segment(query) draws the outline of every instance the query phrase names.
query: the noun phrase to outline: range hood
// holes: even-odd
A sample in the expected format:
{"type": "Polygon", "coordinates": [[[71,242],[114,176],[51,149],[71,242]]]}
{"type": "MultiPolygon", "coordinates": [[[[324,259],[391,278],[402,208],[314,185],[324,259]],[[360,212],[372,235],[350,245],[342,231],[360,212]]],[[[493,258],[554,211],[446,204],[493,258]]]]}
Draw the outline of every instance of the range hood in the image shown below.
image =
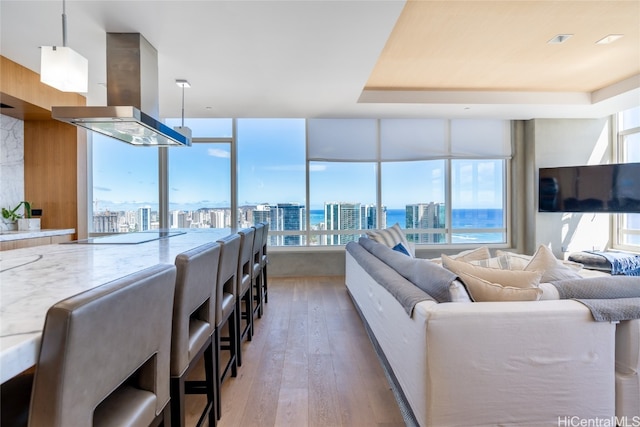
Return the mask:
{"type": "Polygon", "coordinates": [[[107,106],[52,106],[52,118],[91,130],[130,144],[142,146],[191,146],[191,139],[157,120],[159,112],[157,51],[140,33],[107,33],[107,106]]]}

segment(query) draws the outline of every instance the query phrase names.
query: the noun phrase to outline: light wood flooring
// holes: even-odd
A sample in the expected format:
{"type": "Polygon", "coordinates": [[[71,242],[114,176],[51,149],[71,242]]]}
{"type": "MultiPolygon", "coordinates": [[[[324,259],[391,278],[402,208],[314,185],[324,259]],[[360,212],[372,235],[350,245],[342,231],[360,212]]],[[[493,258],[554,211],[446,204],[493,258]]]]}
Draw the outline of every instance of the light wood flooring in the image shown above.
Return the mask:
{"type": "MultiPolygon", "coordinates": [[[[228,378],[222,386],[222,416],[217,426],[224,427],[315,426],[319,427],[336,426],[380,426],[388,427],[405,425],[399,408],[359,316],[346,290],[343,277],[269,278],[269,302],[261,319],[256,319],[253,341],[243,341],[243,363],[236,378],[228,378]]],[[[188,411],[187,425],[194,425],[202,406],[202,397],[189,395],[187,399],[188,411]]]]}

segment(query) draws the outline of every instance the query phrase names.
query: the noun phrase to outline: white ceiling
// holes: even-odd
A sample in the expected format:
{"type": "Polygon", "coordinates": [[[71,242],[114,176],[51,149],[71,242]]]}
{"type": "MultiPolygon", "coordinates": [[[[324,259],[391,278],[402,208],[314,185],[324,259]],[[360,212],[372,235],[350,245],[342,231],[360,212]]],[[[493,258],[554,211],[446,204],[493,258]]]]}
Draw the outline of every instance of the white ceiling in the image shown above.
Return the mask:
{"type": "MultiPolygon", "coordinates": [[[[397,41],[397,33],[412,34],[411,27],[425,26],[425,19],[411,19],[415,14],[401,0],[313,1],[153,1],[149,0],[119,1],[67,0],[66,7],[69,46],[88,58],[90,78],[87,105],[106,105],[106,32],[139,32],[159,51],[160,117],[180,117],[182,89],[175,85],[175,79],[187,79],[193,87],[185,90],[185,116],[193,117],[492,117],[513,119],[602,117],[624,108],[640,104],[640,39],[637,32],[631,34],[632,50],[625,60],[632,63],[635,72],[598,89],[578,91],[569,79],[547,91],[534,91],[526,85],[503,88],[475,88],[473,82],[458,87],[405,87],[392,79],[386,83],[378,78],[391,68],[383,55],[389,51],[388,40],[397,41]],[[367,87],[371,77],[376,77],[375,87],[367,87]]],[[[28,1],[0,0],[0,54],[39,73],[39,45],[62,45],[62,0],[28,1]]],[[[526,51],[540,41],[531,39],[541,25],[540,17],[525,11],[538,1],[466,2],[450,0],[424,3],[439,6],[425,13],[432,25],[439,20],[437,13],[453,25],[441,25],[440,31],[456,31],[456,16],[484,5],[493,5],[470,29],[467,21],[469,39],[495,25],[507,13],[531,16],[530,26],[518,24],[519,32],[504,35],[511,41],[521,41],[518,64],[527,61],[526,51]],[[496,4],[504,4],[508,10],[501,10],[496,4]]],[[[612,72],[620,68],[614,60],[595,58],[587,52],[575,58],[576,68],[588,71],[597,62],[601,71],[604,60],[612,72]]],[[[593,5],[603,1],[544,1],[580,14],[593,5]]],[[[556,34],[573,31],[568,19],[551,19],[544,22],[545,31],[556,34]]],[[[495,54],[495,46],[474,43],[475,49],[482,49],[487,63],[494,69],[505,61],[495,54]]],[[[638,5],[638,16],[624,20],[624,25],[640,28],[640,0],[618,2],[605,1],[613,11],[618,6],[638,5]]],[[[409,49],[401,61],[411,65],[414,75],[429,73],[409,49]]],[[[432,48],[442,50],[442,40],[420,39],[427,56],[432,48]]],[[[552,56],[535,60],[532,68],[555,67],[552,56]]],[[[602,19],[602,31],[613,33],[624,31],[609,20],[602,19]]],[[[475,80],[472,73],[466,80],[475,80]]]]}

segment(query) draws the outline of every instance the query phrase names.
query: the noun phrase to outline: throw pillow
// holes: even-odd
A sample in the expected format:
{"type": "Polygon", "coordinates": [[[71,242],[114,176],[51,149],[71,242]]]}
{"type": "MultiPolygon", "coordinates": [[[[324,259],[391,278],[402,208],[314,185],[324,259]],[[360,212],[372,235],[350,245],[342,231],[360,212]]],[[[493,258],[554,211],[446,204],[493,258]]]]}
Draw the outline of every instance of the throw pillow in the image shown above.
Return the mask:
{"type": "MultiPolygon", "coordinates": [[[[411,250],[410,246],[403,231],[398,223],[396,223],[391,227],[381,230],[373,230],[367,231],[368,237],[377,242],[385,245],[392,249],[395,246],[400,242],[406,249],[411,250]]],[[[411,257],[415,256],[416,253],[410,252],[411,257]]]]}
{"type": "Polygon", "coordinates": [[[543,292],[539,287],[529,288],[519,288],[493,283],[464,272],[460,272],[460,277],[465,284],[473,301],[478,302],[513,301],[535,301],[539,300],[543,292]]]}
{"type": "Polygon", "coordinates": [[[529,263],[525,266],[524,271],[538,271],[543,272],[541,282],[550,282],[558,280],[582,278],[582,277],[573,269],[565,265],[559,260],[555,256],[547,246],[541,244],[529,263]]]}
{"type": "Polygon", "coordinates": [[[451,302],[472,302],[468,293],[466,289],[462,283],[457,279],[451,282],[449,289],[450,296],[451,302]]]}
{"type": "MultiPolygon", "coordinates": [[[[512,269],[517,270],[524,270],[528,263],[532,260],[533,256],[529,255],[515,253],[501,250],[497,250],[495,255],[500,256],[504,255],[509,257],[509,261],[512,269]]],[[[564,265],[576,271],[581,271],[583,268],[583,264],[567,260],[557,260],[564,265]]]]}
{"type": "MultiPolygon", "coordinates": [[[[467,262],[478,261],[487,259],[491,258],[490,249],[486,246],[476,248],[472,249],[463,251],[453,255],[449,255],[450,258],[458,260],[467,262]]],[[[442,258],[434,258],[429,260],[440,264],[442,263],[442,258]]]]}
{"type": "Polygon", "coordinates": [[[471,261],[470,264],[483,267],[495,268],[500,269],[507,270],[511,270],[511,265],[509,257],[505,255],[501,255],[501,256],[480,260],[471,261]]]}
{"type": "Polygon", "coordinates": [[[460,277],[461,273],[466,273],[493,283],[520,288],[537,288],[539,284],[542,273],[535,271],[520,271],[506,270],[477,266],[466,262],[455,260],[443,254],[442,256],[443,262],[443,266],[460,277]]]}
{"type": "Polygon", "coordinates": [[[399,252],[404,254],[408,256],[412,256],[402,243],[397,243],[392,249],[399,252]]]}

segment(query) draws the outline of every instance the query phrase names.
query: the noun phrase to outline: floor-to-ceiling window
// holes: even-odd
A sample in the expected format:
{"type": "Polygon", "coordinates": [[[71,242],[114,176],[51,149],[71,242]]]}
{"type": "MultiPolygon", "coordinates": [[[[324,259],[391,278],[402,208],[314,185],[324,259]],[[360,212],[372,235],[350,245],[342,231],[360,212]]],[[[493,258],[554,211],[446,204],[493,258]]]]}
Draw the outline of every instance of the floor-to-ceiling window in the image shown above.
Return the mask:
{"type": "Polygon", "coordinates": [[[92,209],[93,214],[91,232],[96,233],[118,233],[148,230],[158,228],[159,220],[158,204],[159,198],[158,163],[158,148],[133,146],[97,133],[92,133],[92,209]]]}
{"type": "MultiPolygon", "coordinates": [[[[94,143],[94,223],[101,213],[96,207],[106,206],[105,192],[113,200],[127,200],[122,195],[135,189],[131,169],[142,176],[137,181],[147,189],[145,195],[130,198],[143,206],[121,207],[113,217],[115,224],[131,217],[128,228],[94,227],[94,232],[125,232],[159,227],[158,193],[167,195],[168,207],[164,224],[171,228],[248,227],[264,220],[270,224],[270,245],[275,246],[294,246],[343,245],[358,238],[370,229],[384,228],[397,223],[407,230],[408,239],[417,244],[508,244],[505,179],[510,151],[510,130],[508,120],[375,119],[187,119],[183,124],[192,131],[192,147],[173,147],[166,149],[166,165],[157,148],[134,147],[112,140],[107,142],[117,148],[107,156],[102,151],[105,140],[94,143]],[[158,188],[158,173],[167,174],[166,188],[158,188]],[[102,182],[119,183],[113,187],[102,182]],[[123,169],[129,162],[133,168],[123,169]]],[[[180,119],[170,119],[167,124],[174,127],[182,124],[180,119]]]]}
{"type": "MultiPolygon", "coordinates": [[[[621,112],[617,115],[618,139],[618,161],[622,163],[636,163],[640,162],[640,106],[621,112]]],[[[613,237],[615,247],[622,249],[640,250],[640,213],[626,213],[617,215],[614,220],[616,225],[615,228],[617,232],[613,237]]]]}
{"type": "MultiPolygon", "coordinates": [[[[192,131],[192,147],[168,147],[168,191],[169,209],[168,224],[169,228],[222,228],[235,226],[231,208],[231,155],[232,121],[228,119],[187,119],[184,124],[192,131]]],[[[169,126],[178,126],[177,120],[167,120],[169,126]]]]}
{"type": "Polygon", "coordinates": [[[250,226],[259,222],[268,222],[270,231],[270,244],[276,246],[298,246],[307,244],[305,231],[306,219],[305,131],[305,123],[303,119],[236,119],[237,137],[238,166],[237,170],[238,188],[238,223],[240,227],[250,226]]]}

